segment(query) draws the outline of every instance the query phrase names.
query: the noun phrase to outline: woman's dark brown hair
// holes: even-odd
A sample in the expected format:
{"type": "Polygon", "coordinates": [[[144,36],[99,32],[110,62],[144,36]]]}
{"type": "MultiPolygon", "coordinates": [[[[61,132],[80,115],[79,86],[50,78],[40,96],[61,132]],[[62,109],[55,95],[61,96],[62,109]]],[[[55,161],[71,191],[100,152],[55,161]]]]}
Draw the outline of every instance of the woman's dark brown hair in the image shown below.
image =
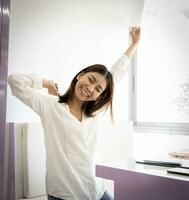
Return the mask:
{"type": "Polygon", "coordinates": [[[61,96],[59,96],[59,98],[58,102],[61,103],[68,103],[73,97],[75,89],[75,86],[77,82],[77,77],[79,74],[91,72],[95,72],[99,73],[104,76],[105,80],[106,78],[107,85],[105,89],[99,97],[94,101],[87,101],[83,103],[82,110],[87,117],[93,117],[95,112],[100,110],[100,109],[105,107],[107,111],[107,109],[110,104],[110,109],[111,117],[113,117],[112,107],[113,95],[113,89],[114,91],[113,84],[113,79],[112,75],[107,69],[104,65],[99,64],[95,64],[85,68],[76,74],[71,83],[66,93],[61,96]]]}

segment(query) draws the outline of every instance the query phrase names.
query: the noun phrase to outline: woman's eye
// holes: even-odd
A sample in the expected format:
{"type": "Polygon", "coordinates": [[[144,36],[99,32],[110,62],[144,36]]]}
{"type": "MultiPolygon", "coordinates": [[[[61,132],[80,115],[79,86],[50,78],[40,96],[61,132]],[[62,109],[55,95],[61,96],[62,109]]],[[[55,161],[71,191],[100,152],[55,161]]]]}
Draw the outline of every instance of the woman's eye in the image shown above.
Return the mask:
{"type": "Polygon", "coordinates": [[[102,92],[98,89],[95,90],[99,93],[102,92]]]}

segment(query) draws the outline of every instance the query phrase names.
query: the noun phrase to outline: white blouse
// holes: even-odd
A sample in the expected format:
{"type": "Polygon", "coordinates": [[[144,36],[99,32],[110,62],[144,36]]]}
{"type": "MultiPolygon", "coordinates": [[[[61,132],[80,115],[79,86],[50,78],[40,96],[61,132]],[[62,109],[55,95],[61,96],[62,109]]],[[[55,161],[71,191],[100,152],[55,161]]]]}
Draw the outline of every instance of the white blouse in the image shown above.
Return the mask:
{"type": "MultiPolygon", "coordinates": [[[[40,117],[44,131],[46,154],[46,190],[47,194],[67,200],[98,200],[103,196],[104,190],[100,178],[95,177],[95,155],[98,137],[97,124],[97,117],[93,117],[89,118],[84,115],[81,122],[75,117],[71,113],[67,104],[57,102],[57,97],[50,95],[46,95],[39,93],[37,89],[42,89],[42,78],[35,74],[11,74],[8,78],[8,82],[11,88],[12,94],[36,112],[40,117]]],[[[124,74],[126,73],[129,60],[125,53],[112,67],[110,70],[114,78],[114,83],[121,79],[124,74]]]]}

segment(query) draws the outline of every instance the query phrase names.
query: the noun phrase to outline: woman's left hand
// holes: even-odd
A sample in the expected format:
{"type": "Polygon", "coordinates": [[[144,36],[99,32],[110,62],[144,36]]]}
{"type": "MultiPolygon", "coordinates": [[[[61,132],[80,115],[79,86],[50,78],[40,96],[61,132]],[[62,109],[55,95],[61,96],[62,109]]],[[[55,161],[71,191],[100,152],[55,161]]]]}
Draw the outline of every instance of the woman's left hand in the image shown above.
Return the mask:
{"type": "Polygon", "coordinates": [[[59,92],[57,83],[56,83],[52,80],[47,79],[43,79],[42,81],[43,87],[48,89],[48,93],[55,96],[60,96],[60,93],[59,92]]]}
{"type": "Polygon", "coordinates": [[[131,32],[130,30],[130,35],[132,39],[132,43],[136,43],[137,44],[139,42],[140,38],[140,27],[132,27],[131,32]]]}

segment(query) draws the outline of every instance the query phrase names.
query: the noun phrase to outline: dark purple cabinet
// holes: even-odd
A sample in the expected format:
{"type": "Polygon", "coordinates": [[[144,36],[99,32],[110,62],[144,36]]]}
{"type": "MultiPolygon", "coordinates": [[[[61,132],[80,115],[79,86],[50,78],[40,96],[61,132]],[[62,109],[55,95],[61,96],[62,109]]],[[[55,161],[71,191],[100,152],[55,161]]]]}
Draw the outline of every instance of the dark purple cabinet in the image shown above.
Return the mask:
{"type": "Polygon", "coordinates": [[[189,200],[189,177],[184,180],[179,180],[175,178],[166,177],[148,174],[130,170],[97,165],[96,168],[96,176],[104,178],[109,179],[114,181],[114,199],[117,200],[189,200]]]}

